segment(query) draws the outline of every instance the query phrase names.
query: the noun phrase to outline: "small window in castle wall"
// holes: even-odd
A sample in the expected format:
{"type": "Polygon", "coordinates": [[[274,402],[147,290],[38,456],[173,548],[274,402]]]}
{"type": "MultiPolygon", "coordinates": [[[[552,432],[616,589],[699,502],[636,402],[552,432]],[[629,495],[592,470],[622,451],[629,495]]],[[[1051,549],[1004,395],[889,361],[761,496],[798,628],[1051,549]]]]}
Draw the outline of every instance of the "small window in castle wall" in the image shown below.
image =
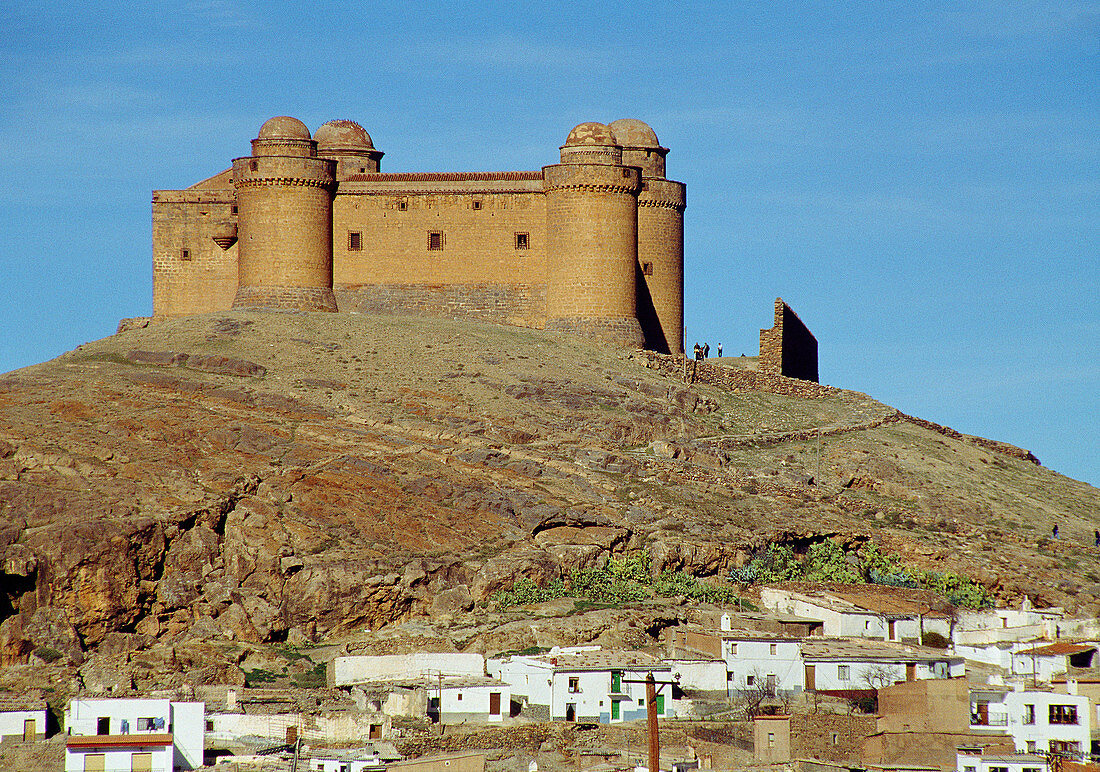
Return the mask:
{"type": "Polygon", "coordinates": [[[257,171],[258,169],[258,161],[252,160],[250,163],[250,170],[253,171],[257,171]]]}
{"type": "Polygon", "coordinates": [[[515,235],[515,249],[520,250],[524,250],[529,249],[530,241],[528,232],[517,232],[515,235]]]}
{"type": "Polygon", "coordinates": [[[408,202],[403,200],[398,202],[397,203],[397,209],[400,211],[406,211],[408,208],[408,202]]]}
{"type": "Polygon", "coordinates": [[[481,210],[482,206],[482,201],[478,200],[473,200],[471,203],[471,208],[476,211],[477,210],[481,210]]]}
{"type": "Polygon", "coordinates": [[[443,236],[443,232],[434,231],[428,233],[428,250],[433,251],[439,251],[443,250],[444,239],[443,236]]]}
{"type": "Polygon", "coordinates": [[[181,250],[180,256],[181,260],[187,261],[191,260],[191,254],[190,250],[185,248],[181,250]]]}
{"type": "Polygon", "coordinates": [[[352,232],[348,231],[348,251],[360,251],[362,248],[362,236],[361,232],[352,232]]]}
{"type": "Polygon", "coordinates": [[[625,179],[626,178],[631,176],[631,170],[627,168],[623,168],[622,171],[622,175],[625,179]]]}
{"type": "Polygon", "coordinates": [[[653,266],[651,262],[644,262],[642,265],[642,271],[643,275],[650,276],[653,274],[653,266]]]}
{"type": "Polygon", "coordinates": [[[231,205],[231,215],[237,215],[238,213],[238,205],[233,204],[235,205],[231,205]]]}

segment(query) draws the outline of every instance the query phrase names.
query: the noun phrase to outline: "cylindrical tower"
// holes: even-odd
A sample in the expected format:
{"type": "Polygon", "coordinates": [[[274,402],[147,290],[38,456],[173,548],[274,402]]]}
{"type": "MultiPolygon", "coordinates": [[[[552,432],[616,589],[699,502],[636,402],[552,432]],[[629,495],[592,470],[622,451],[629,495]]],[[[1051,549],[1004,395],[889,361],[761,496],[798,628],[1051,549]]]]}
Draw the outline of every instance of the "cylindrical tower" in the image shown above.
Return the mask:
{"type": "Polygon", "coordinates": [[[636,313],[636,289],[638,198],[641,181],[639,169],[622,165],[622,152],[607,126],[599,123],[582,123],[573,129],[561,149],[561,164],[543,167],[547,204],[547,329],[574,332],[624,347],[642,347],[644,340],[636,313]]]}
{"type": "Polygon", "coordinates": [[[369,134],[358,123],[348,120],[335,120],[327,122],[318,128],[313,137],[317,145],[317,157],[328,158],[337,161],[337,179],[341,181],[358,174],[375,173],[380,172],[380,160],[385,153],[376,149],[369,134]]]}
{"type": "Polygon", "coordinates": [[[608,124],[615,140],[622,148],[624,164],[640,167],[642,171],[641,189],[638,196],[638,250],[637,315],[642,328],[647,349],[669,353],[683,353],[684,287],[684,242],[683,215],[686,204],[686,185],[665,179],[665,160],[668,150],[661,146],[653,129],[641,121],[633,119],[621,119],[608,124]]]}
{"type": "Polygon", "coordinates": [[[332,204],[336,181],[336,161],[316,157],[316,145],[304,123],[290,117],[280,116],[266,121],[252,144],[253,155],[233,160],[233,180],[238,194],[238,289],[233,308],[270,308],[318,311],[337,311],[332,288],[332,204]]]}

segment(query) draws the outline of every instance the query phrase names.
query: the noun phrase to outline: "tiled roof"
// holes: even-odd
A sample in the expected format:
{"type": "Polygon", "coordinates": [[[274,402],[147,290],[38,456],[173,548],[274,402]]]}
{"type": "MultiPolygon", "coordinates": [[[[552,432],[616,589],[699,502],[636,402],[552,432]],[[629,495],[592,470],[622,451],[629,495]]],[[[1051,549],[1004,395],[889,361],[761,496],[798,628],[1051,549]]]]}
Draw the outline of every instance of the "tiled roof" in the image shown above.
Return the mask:
{"type": "Polygon", "coordinates": [[[1070,655],[1097,649],[1097,645],[1093,644],[1078,644],[1067,642],[1058,642],[1030,649],[1017,651],[1016,654],[1022,654],[1044,656],[1070,655]]]}
{"type": "Polygon", "coordinates": [[[915,646],[886,641],[880,641],[856,638],[805,638],[802,643],[802,653],[804,658],[819,659],[874,659],[896,661],[945,661],[962,658],[943,650],[915,646]]]}

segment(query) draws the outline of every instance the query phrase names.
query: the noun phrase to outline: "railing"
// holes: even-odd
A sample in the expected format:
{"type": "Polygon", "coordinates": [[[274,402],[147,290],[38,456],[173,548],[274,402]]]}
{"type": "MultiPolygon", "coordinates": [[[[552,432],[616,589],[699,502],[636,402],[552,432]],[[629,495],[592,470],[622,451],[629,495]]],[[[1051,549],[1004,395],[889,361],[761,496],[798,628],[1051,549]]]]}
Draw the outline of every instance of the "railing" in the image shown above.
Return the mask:
{"type": "Polygon", "coordinates": [[[993,726],[998,727],[1007,726],[1008,722],[1008,718],[1007,714],[991,714],[986,716],[976,715],[971,715],[970,722],[970,726],[993,726]]]}

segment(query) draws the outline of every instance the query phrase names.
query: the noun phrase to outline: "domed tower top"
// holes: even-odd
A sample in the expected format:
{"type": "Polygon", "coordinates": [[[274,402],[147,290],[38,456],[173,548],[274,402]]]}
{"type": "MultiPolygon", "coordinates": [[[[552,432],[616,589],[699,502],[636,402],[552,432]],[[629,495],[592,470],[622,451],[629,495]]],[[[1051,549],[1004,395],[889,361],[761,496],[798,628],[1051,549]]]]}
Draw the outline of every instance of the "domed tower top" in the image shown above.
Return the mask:
{"type": "Polygon", "coordinates": [[[622,150],[608,126],[597,122],[585,122],[574,127],[570,132],[565,143],[560,149],[562,164],[588,164],[619,165],[622,161],[622,150]]]}
{"type": "Polygon", "coordinates": [[[380,160],[384,153],[375,148],[370,136],[361,125],[352,120],[330,120],[318,128],[313,138],[317,145],[317,156],[339,160],[341,169],[338,175],[342,179],[348,174],[375,172],[380,170],[380,160]]]}
{"type": "Polygon", "coordinates": [[[642,167],[644,177],[664,178],[665,174],[665,158],[669,150],[661,146],[654,130],[648,124],[636,119],[619,119],[607,125],[615,140],[622,148],[623,165],[642,167]]]}
{"type": "Polygon", "coordinates": [[[266,121],[262,126],[256,139],[251,142],[253,156],[278,156],[311,157],[315,155],[316,143],[312,140],[308,127],[298,119],[288,116],[276,116],[266,121]]]}

